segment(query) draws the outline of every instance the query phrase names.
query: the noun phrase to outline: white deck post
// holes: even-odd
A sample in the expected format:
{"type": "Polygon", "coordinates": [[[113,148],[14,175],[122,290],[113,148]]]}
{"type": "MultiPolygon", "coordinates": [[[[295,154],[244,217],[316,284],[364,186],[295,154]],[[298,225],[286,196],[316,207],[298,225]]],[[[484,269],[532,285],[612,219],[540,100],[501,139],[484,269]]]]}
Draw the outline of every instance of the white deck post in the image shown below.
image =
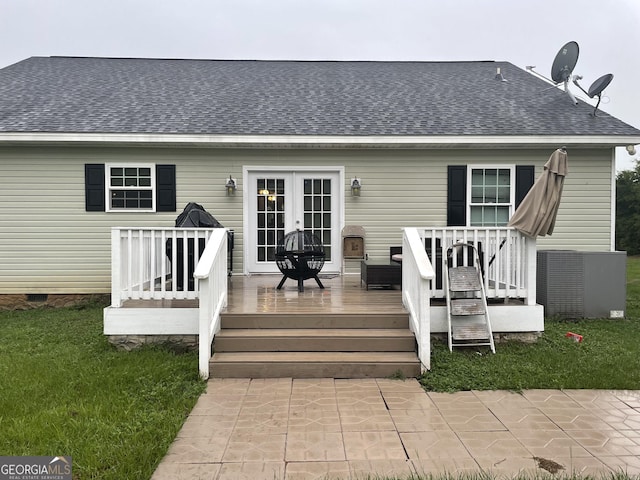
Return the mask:
{"type": "Polygon", "coordinates": [[[526,301],[527,305],[536,305],[536,300],[537,294],[536,290],[537,264],[537,243],[535,238],[525,236],[526,254],[527,296],[526,301]]]}
{"type": "Polygon", "coordinates": [[[117,308],[122,306],[121,291],[121,253],[120,228],[114,227],[111,232],[112,257],[111,262],[111,306],[117,308]]]}

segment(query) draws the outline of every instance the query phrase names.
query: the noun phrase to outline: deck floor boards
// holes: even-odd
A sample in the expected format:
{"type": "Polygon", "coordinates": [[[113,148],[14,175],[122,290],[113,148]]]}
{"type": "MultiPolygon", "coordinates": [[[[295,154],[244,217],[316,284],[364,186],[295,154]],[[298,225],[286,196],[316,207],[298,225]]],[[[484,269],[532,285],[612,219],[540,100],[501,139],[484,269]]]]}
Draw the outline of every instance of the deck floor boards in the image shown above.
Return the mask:
{"type": "Polygon", "coordinates": [[[229,299],[226,311],[230,313],[357,313],[399,313],[406,312],[402,304],[402,293],[400,289],[366,288],[361,283],[359,275],[347,275],[326,277],[320,276],[325,289],[320,289],[314,281],[307,281],[303,292],[298,292],[296,282],[287,280],[281,290],[275,289],[281,277],[280,275],[254,275],[250,276],[232,276],[229,291],[229,299]]]}
{"type": "MultiPolygon", "coordinates": [[[[228,304],[224,312],[231,313],[391,313],[407,313],[402,304],[402,293],[399,287],[391,288],[376,288],[370,287],[368,291],[361,282],[359,275],[319,275],[325,289],[320,289],[314,281],[306,281],[304,291],[298,293],[297,282],[288,279],[281,290],[276,289],[282,275],[239,275],[229,277],[228,304]]],[[[123,303],[123,308],[198,308],[198,300],[128,300],[123,303]]]]}

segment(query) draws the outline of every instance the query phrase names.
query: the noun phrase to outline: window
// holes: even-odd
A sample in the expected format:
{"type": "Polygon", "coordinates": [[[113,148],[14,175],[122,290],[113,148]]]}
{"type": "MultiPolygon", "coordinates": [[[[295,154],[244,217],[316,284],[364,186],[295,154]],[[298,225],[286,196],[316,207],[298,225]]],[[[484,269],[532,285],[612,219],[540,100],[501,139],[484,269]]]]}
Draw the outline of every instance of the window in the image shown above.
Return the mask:
{"type": "Polygon", "coordinates": [[[477,166],[469,165],[467,179],[468,183],[467,190],[469,226],[506,226],[513,211],[515,192],[514,184],[515,178],[515,166],[477,166]]]}
{"type": "Polygon", "coordinates": [[[124,211],[128,210],[139,211],[155,211],[155,166],[150,164],[126,165],[116,165],[112,164],[106,166],[106,173],[107,211],[124,211]]]}

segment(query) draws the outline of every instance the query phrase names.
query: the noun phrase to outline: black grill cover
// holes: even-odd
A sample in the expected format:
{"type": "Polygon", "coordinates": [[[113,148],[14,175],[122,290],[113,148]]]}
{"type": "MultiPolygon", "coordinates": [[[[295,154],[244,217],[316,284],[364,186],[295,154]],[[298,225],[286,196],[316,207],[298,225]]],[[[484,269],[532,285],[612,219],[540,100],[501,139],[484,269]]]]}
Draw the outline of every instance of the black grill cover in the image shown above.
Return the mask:
{"type": "Polygon", "coordinates": [[[223,228],[223,225],[218,222],[215,218],[200,205],[191,201],[185,207],[183,211],[176,219],[175,226],[184,228],[191,227],[198,228],[196,227],[207,228],[223,228]]]}

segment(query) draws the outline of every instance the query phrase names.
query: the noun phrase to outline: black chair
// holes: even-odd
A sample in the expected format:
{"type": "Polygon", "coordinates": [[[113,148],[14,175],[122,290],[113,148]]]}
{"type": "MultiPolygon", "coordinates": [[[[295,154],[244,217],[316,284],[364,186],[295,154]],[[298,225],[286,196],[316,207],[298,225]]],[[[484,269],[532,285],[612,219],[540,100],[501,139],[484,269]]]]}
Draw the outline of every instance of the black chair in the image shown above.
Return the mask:
{"type": "Polygon", "coordinates": [[[324,288],[318,276],[318,274],[324,266],[325,258],[325,253],[323,244],[316,236],[309,232],[297,230],[286,234],[277,245],[275,255],[276,263],[283,276],[276,289],[281,289],[287,277],[298,281],[298,292],[304,291],[303,281],[309,279],[314,278],[320,288],[324,288]]]}

